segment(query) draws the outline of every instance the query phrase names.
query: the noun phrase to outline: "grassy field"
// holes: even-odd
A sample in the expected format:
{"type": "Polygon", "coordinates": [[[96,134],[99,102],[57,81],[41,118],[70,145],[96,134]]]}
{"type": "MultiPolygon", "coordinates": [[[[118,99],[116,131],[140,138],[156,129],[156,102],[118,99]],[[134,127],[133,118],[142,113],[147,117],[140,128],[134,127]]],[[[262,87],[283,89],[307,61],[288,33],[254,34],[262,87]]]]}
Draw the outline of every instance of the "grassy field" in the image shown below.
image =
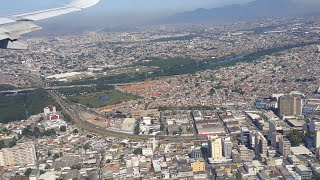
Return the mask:
{"type": "Polygon", "coordinates": [[[153,72],[156,68],[157,67],[153,67],[149,66],[150,67],[144,66],[136,66],[132,67],[120,68],[116,69],[107,71],[104,73],[99,74],[95,77],[98,78],[104,78],[117,75],[124,74],[140,73],[144,73],[153,72]]]}
{"type": "Polygon", "coordinates": [[[138,96],[133,95],[129,94],[126,94],[119,91],[111,91],[103,93],[98,93],[94,95],[85,96],[81,96],[71,97],[70,98],[73,102],[82,104],[92,108],[98,108],[111,105],[119,104],[123,102],[126,102],[131,100],[135,100],[141,98],[138,96]],[[98,100],[104,97],[109,97],[105,100],[102,100],[100,101],[98,100]]]}

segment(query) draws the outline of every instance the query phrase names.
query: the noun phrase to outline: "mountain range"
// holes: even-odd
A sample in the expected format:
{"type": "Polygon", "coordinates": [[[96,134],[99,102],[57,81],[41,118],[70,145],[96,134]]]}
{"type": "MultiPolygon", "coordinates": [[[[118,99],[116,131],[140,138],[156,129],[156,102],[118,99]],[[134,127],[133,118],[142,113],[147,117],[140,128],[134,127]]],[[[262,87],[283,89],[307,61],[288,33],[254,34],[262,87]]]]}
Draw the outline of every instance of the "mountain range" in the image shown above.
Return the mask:
{"type": "Polygon", "coordinates": [[[217,8],[209,9],[198,9],[194,11],[179,13],[169,17],[165,21],[168,23],[197,23],[214,22],[233,21],[253,19],[269,17],[278,17],[300,15],[305,15],[313,13],[320,13],[320,7],[311,7],[302,6],[298,4],[294,3],[290,0],[257,0],[245,4],[239,5],[240,4],[230,5],[226,6],[217,8]]]}

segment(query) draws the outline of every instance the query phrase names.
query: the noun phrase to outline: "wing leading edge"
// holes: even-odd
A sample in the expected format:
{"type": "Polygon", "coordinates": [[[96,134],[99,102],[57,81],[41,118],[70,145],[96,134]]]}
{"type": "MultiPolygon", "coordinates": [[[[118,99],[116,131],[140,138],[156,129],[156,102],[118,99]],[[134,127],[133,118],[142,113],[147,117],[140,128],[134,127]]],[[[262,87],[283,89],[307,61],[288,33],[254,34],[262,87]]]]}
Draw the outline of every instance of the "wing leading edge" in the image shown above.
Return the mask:
{"type": "Polygon", "coordinates": [[[0,17],[0,48],[7,49],[27,49],[27,45],[24,43],[17,40],[23,34],[29,33],[37,30],[41,29],[41,27],[31,22],[49,18],[70,13],[78,11],[93,6],[101,0],[74,0],[69,4],[63,7],[44,10],[27,13],[19,14],[6,17],[0,17]]]}

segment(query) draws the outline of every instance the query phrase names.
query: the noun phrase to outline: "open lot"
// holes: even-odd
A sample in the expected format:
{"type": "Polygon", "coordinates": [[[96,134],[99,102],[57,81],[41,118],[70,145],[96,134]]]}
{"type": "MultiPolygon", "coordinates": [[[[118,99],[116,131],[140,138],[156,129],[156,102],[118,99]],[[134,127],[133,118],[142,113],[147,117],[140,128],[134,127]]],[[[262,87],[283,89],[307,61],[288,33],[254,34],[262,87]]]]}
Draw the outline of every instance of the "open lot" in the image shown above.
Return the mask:
{"type": "Polygon", "coordinates": [[[110,91],[108,92],[102,93],[98,93],[93,95],[85,96],[81,96],[71,97],[71,99],[73,102],[82,104],[88,106],[92,108],[98,108],[111,105],[119,104],[123,102],[127,102],[127,101],[139,99],[141,97],[133,95],[120,92],[121,91],[110,91]]]}

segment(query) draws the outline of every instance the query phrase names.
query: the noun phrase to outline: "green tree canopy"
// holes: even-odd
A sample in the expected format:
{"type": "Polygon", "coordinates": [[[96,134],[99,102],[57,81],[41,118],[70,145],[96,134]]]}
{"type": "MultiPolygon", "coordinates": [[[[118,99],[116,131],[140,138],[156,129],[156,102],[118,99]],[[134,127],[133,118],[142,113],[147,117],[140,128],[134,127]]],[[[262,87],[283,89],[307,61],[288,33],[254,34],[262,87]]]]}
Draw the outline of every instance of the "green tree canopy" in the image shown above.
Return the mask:
{"type": "Polygon", "coordinates": [[[133,153],[136,154],[142,154],[142,148],[139,148],[135,149],[133,153]]]}
{"type": "Polygon", "coordinates": [[[66,126],[61,126],[60,129],[60,131],[65,132],[66,132],[66,126]]]}
{"type": "Polygon", "coordinates": [[[300,132],[296,130],[292,130],[288,135],[288,140],[290,141],[292,146],[297,146],[303,143],[304,138],[305,136],[303,132],[300,132]]]}
{"type": "Polygon", "coordinates": [[[32,170],[33,169],[29,168],[25,171],[24,175],[27,177],[29,177],[32,172],[32,170]]]}

